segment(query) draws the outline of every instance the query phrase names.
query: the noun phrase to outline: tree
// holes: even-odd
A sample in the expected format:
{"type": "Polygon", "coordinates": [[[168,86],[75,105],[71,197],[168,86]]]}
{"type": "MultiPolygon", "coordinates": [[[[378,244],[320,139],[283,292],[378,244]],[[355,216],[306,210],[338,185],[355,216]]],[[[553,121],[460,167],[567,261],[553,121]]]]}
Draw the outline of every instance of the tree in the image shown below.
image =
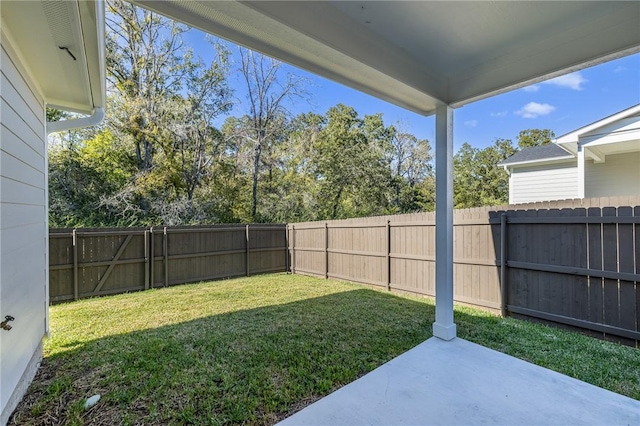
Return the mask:
{"type": "Polygon", "coordinates": [[[292,74],[283,75],[281,63],[244,48],[239,48],[241,63],[240,71],[242,75],[247,93],[247,113],[244,119],[236,122],[234,132],[236,137],[240,139],[251,148],[252,154],[252,193],[250,215],[253,221],[257,219],[259,180],[262,167],[266,164],[269,169],[269,176],[273,176],[273,154],[278,143],[283,140],[281,130],[289,115],[288,104],[296,98],[307,96],[304,90],[305,80],[292,74]],[[267,161],[262,157],[266,153],[267,161]]]}
{"type": "Polygon", "coordinates": [[[523,149],[529,147],[540,146],[549,144],[555,136],[554,132],[549,129],[527,129],[520,132],[518,136],[518,148],[523,149]]]}
{"type": "Polygon", "coordinates": [[[319,133],[314,147],[313,162],[318,183],[318,208],[321,218],[332,219],[382,214],[387,212],[391,177],[387,149],[392,130],[383,126],[381,115],[365,116],[362,120],[353,108],[340,104],[327,111],[327,124],[319,133]]]}
{"type": "Polygon", "coordinates": [[[220,131],[213,126],[214,120],[220,115],[229,111],[231,107],[230,98],[231,93],[226,82],[228,53],[223,47],[219,46],[215,49],[218,54],[217,59],[213,61],[209,67],[204,67],[199,64],[191,69],[185,78],[184,97],[179,97],[172,100],[175,106],[170,122],[169,132],[171,137],[171,145],[162,149],[180,177],[180,184],[186,193],[187,200],[192,201],[195,191],[200,185],[215,161],[219,160],[226,147],[226,142],[220,131]]]}
{"type": "Polygon", "coordinates": [[[497,165],[500,162],[517,152],[510,139],[496,139],[493,145],[482,149],[474,148],[466,142],[454,156],[454,208],[466,208],[490,205],[497,205],[507,203],[509,190],[507,172],[497,165]]]}
{"type": "Polygon", "coordinates": [[[131,140],[138,171],[120,192],[105,201],[106,205],[146,217],[145,221],[161,220],[166,223],[177,223],[195,220],[194,198],[198,188],[207,180],[207,174],[216,169],[215,165],[224,150],[224,140],[213,125],[215,118],[231,109],[231,92],[226,81],[228,70],[228,52],[221,45],[211,44],[217,55],[208,65],[194,56],[192,50],[184,45],[183,36],[189,28],[149,11],[119,0],[109,0],[107,19],[107,70],[110,93],[109,102],[108,127],[118,138],[131,140]]]}
{"type": "Polygon", "coordinates": [[[129,225],[126,219],[120,216],[120,211],[104,208],[102,201],[117,192],[129,181],[136,170],[135,159],[130,153],[129,147],[117,140],[109,130],[97,133],[95,137],[84,141],[81,146],[73,145],[69,147],[55,146],[49,149],[49,195],[50,205],[49,210],[50,224],[54,227],[129,225]]]}
{"type": "Polygon", "coordinates": [[[121,0],[109,0],[106,21],[107,30],[106,47],[107,78],[111,89],[118,94],[116,107],[108,116],[111,125],[121,133],[132,137],[139,170],[143,171],[150,170],[153,165],[153,154],[163,135],[163,123],[166,112],[164,102],[179,94],[183,86],[182,82],[192,64],[192,54],[183,45],[182,34],[188,30],[185,26],[121,0]]]}
{"type": "Polygon", "coordinates": [[[394,194],[394,199],[393,203],[397,212],[404,213],[419,211],[425,209],[431,210],[433,206],[428,200],[429,196],[427,181],[433,181],[433,158],[430,144],[428,140],[419,140],[413,135],[406,132],[396,132],[392,138],[391,163],[394,194]]]}

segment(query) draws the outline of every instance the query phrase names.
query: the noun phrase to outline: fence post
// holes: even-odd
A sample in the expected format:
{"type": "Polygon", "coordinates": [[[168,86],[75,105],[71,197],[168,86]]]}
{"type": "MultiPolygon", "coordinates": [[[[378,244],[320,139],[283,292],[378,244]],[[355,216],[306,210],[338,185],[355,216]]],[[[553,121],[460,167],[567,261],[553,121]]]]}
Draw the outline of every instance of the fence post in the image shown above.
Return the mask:
{"type": "Polygon", "coordinates": [[[168,262],[169,264],[168,253],[168,236],[167,227],[164,227],[163,232],[163,243],[164,265],[164,287],[168,287],[169,283],[169,279],[168,275],[169,271],[168,262]]]}
{"type": "Polygon", "coordinates": [[[328,249],[329,245],[328,228],[328,224],[329,223],[325,222],[324,227],[324,257],[325,269],[325,279],[328,279],[329,275],[328,276],[329,268],[329,254],[328,249]]]}
{"type": "Polygon", "coordinates": [[[145,290],[149,290],[149,273],[150,275],[149,266],[149,231],[145,229],[144,236],[144,251],[145,265],[144,269],[145,273],[144,284],[145,290]]]}
{"type": "Polygon", "coordinates": [[[77,233],[76,229],[73,229],[72,234],[73,261],[73,289],[74,295],[73,293],[74,300],[78,300],[79,296],[78,268],[78,250],[77,237],[77,233]]]}
{"type": "Polygon", "coordinates": [[[295,274],[295,267],[296,263],[295,261],[296,257],[295,246],[295,225],[292,225],[292,238],[291,236],[292,244],[292,264],[291,266],[292,274],[295,274]]]}
{"type": "Polygon", "coordinates": [[[249,238],[249,226],[247,223],[245,232],[246,250],[246,276],[249,276],[250,274],[249,255],[250,251],[249,244],[250,239],[249,238]]]}
{"type": "Polygon", "coordinates": [[[150,279],[149,277],[150,284],[150,288],[154,288],[155,277],[154,276],[155,259],[154,246],[154,240],[153,227],[150,227],[149,235],[150,241],[150,245],[149,243],[150,248],[149,253],[150,251],[150,262],[149,271],[150,279]]]}
{"type": "Polygon", "coordinates": [[[506,248],[507,240],[507,225],[508,219],[506,213],[501,213],[500,249],[500,272],[501,294],[502,301],[501,306],[501,313],[502,317],[507,317],[507,302],[508,292],[507,287],[508,287],[506,270],[507,266],[507,261],[506,256],[507,252],[506,248]]]}
{"type": "Polygon", "coordinates": [[[289,226],[287,223],[285,226],[285,271],[286,273],[290,273],[289,266],[290,246],[289,248],[289,226]]]}
{"type": "Polygon", "coordinates": [[[391,289],[391,259],[390,255],[391,251],[391,233],[390,220],[387,220],[386,225],[386,280],[387,290],[390,291],[391,289]]]}

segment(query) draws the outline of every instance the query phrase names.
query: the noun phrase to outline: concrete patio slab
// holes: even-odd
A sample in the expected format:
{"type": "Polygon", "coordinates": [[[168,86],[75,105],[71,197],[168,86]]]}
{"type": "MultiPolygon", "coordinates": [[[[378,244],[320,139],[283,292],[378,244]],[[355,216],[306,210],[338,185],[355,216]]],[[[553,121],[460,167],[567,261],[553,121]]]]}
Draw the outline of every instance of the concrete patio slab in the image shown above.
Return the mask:
{"type": "Polygon", "coordinates": [[[409,351],[279,423],[281,425],[415,425],[436,424],[455,425],[483,424],[502,425],[564,425],[583,424],[606,425],[640,425],[640,402],[458,338],[448,342],[432,338],[409,351]]]}

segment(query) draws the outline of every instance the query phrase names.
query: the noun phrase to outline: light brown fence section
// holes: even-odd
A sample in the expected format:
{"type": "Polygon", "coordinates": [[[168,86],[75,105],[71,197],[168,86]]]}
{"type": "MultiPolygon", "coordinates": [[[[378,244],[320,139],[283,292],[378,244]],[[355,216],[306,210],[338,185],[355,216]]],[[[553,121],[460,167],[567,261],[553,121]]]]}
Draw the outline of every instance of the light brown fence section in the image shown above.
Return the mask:
{"type": "MultiPolygon", "coordinates": [[[[602,198],[456,210],[454,214],[454,300],[498,312],[517,314],[589,329],[597,332],[640,341],[640,206],[640,197],[608,197],[602,198]]],[[[287,226],[292,272],[331,277],[435,297],[435,213],[414,214],[321,222],[296,223],[287,226]]]]}
{"type": "MultiPolygon", "coordinates": [[[[415,214],[293,224],[288,227],[293,272],[353,281],[395,290],[406,291],[431,296],[435,296],[435,213],[419,213],[415,214]]],[[[501,305],[499,276],[496,258],[500,246],[494,248],[494,240],[499,242],[499,222],[492,226],[488,208],[461,210],[455,212],[454,238],[456,242],[454,256],[454,296],[457,301],[477,305],[494,310],[499,310],[501,305]]]]}
{"type": "Polygon", "coordinates": [[[288,263],[285,225],[221,225],[202,227],[115,228],[66,230],[51,230],[49,239],[50,251],[50,301],[55,302],[180,284],[199,281],[288,270],[288,263]]]}

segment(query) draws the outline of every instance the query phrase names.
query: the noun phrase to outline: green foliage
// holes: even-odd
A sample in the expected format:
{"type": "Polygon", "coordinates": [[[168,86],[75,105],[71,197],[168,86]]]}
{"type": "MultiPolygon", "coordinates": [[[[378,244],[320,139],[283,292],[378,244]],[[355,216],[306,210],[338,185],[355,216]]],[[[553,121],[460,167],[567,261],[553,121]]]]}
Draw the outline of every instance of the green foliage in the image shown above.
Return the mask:
{"type": "Polygon", "coordinates": [[[430,211],[434,209],[435,179],[433,173],[433,159],[429,140],[419,140],[413,135],[403,132],[395,132],[391,142],[391,155],[390,159],[392,178],[393,204],[392,211],[397,212],[405,212],[430,211]]]}
{"type": "Polygon", "coordinates": [[[64,111],[56,109],[48,108],[46,110],[46,118],[47,122],[50,122],[59,121],[66,117],[69,114],[64,111]]]}
{"type": "Polygon", "coordinates": [[[135,173],[135,161],[126,143],[120,143],[109,130],[95,134],[94,138],[85,140],[83,146],[68,148],[56,147],[49,150],[49,223],[51,227],[66,227],[124,225],[130,224],[125,221],[121,221],[102,203],[105,198],[119,191],[121,187],[127,183],[135,173]]]}
{"type": "MultiPolygon", "coordinates": [[[[227,222],[284,222],[331,219],[434,210],[435,186],[431,143],[385,122],[381,114],[360,116],[353,108],[339,103],[324,114],[304,113],[293,117],[289,109],[295,100],[307,98],[304,79],[284,72],[279,62],[241,48],[239,71],[245,87],[244,114],[238,117],[229,116],[218,129],[219,120],[232,110],[232,91],[227,82],[231,68],[228,48],[210,39],[214,59],[206,64],[183,43],[189,28],[122,0],[109,0],[107,14],[107,72],[108,76],[107,121],[98,129],[61,133],[49,153],[50,223],[53,227],[205,224],[227,222]]],[[[520,132],[517,149],[509,140],[498,139],[488,148],[480,149],[464,144],[454,158],[455,204],[457,208],[507,203],[508,199],[508,176],[497,164],[521,148],[546,144],[555,136],[550,129],[531,129],[520,132]]],[[[60,111],[47,109],[47,120],[57,120],[70,116],[60,111]]]]}
{"type": "Polygon", "coordinates": [[[514,154],[516,150],[509,139],[496,139],[493,145],[483,149],[474,148],[466,142],[454,156],[454,208],[465,208],[504,204],[508,203],[509,186],[507,172],[498,166],[499,162],[514,154]]]}
{"type": "Polygon", "coordinates": [[[340,104],[327,111],[327,123],[319,133],[313,147],[313,156],[314,172],[318,180],[318,208],[322,218],[332,219],[383,214],[387,209],[391,179],[390,168],[385,154],[388,149],[393,128],[385,128],[380,115],[366,116],[361,119],[353,108],[340,104]]]}
{"type": "Polygon", "coordinates": [[[549,144],[555,136],[554,132],[549,129],[528,129],[520,132],[518,136],[518,148],[523,149],[529,147],[540,146],[549,144]]]}

